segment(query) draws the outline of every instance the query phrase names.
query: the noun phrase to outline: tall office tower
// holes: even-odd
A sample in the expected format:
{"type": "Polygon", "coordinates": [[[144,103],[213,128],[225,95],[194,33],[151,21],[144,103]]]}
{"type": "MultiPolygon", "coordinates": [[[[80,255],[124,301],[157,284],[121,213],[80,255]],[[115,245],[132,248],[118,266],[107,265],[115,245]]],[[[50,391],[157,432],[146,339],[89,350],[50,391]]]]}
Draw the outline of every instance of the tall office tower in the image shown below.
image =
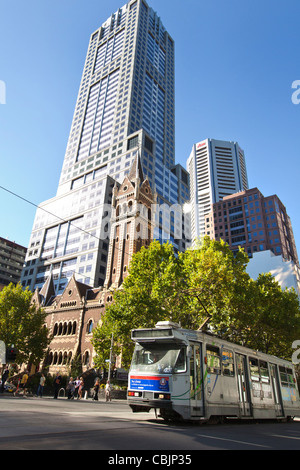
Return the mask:
{"type": "MultiPolygon", "coordinates": [[[[177,181],[178,205],[178,210],[173,210],[173,215],[171,214],[170,220],[172,231],[171,230],[172,235],[171,242],[177,247],[179,251],[183,252],[191,245],[191,236],[190,229],[191,225],[190,220],[190,213],[185,211],[185,205],[190,199],[190,182],[189,173],[179,164],[172,167],[172,173],[176,175],[177,181]]],[[[167,216],[164,220],[168,221],[167,216]]],[[[170,208],[174,209],[174,205],[170,208]]]]}
{"type": "Polygon", "coordinates": [[[190,199],[191,215],[191,237],[193,241],[205,234],[205,220],[206,216],[211,210],[211,204],[218,202],[228,195],[243,190],[248,189],[248,181],[244,153],[237,143],[212,139],[207,139],[193,145],[192,151],[187,162],[187,168],[190,175],[190,191],[191,195],[190,199]]]}
{"type": "MultiPolygon", "coordinates": [[[[152,189],[157,193],[157,203],[170,205],[178,203],[178,181],[174,171],[174,134],[175,130],[174,107],[174,42],[163,26],[160,19],[144,0],[131,0],[107,20],[100,28],[91,35],[66,151],[56,196],[40,205],[35,218],[22,283],[32,290],[42,286],[51,272],[58,292],[62,292],[71,274],[76,273],[77,279],[92,286],[103,285],[105,278],[112,194],[115,181],[121,183],[128,172],[135,157],[139,154],[145,174],[148,178],[152,189]]],[[[173,233],[165,234],[159,221],[154,237],[162,240],[173,233]]]]}

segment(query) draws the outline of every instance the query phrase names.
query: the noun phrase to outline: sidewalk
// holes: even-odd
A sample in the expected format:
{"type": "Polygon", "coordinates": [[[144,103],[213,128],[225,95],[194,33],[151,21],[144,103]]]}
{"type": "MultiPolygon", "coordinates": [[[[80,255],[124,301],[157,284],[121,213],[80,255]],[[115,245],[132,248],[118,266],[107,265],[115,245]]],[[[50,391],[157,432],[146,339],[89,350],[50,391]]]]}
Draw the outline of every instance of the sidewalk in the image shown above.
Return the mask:
{"type": "MultiPolygon", "coordinates": [[[[74,398],[69,400],[67,396],[60,395],[57,399],[57,401],[65,401],[75,403],[79,402],[82,403],[103,403],[110,404],[116,403],[123,404],[127,404],[127,399],[121,398],[112,398],[112,400],[108,402],[105,400],[105,396],[100,396],[98,400],[94,400],[90,397],[80,399],[74,398]]],[[[36,400],[42,401],[43,400],[54,400],[54,396],[47,394],[43,395],[43,397],[39,397],[32,393],[26,393],[25,397],[23,396],[23,392],[19,394],[15,395],[11,392],[0,393],[0,401],[2,397],[3,398],[19,399],[36,400]]]]}

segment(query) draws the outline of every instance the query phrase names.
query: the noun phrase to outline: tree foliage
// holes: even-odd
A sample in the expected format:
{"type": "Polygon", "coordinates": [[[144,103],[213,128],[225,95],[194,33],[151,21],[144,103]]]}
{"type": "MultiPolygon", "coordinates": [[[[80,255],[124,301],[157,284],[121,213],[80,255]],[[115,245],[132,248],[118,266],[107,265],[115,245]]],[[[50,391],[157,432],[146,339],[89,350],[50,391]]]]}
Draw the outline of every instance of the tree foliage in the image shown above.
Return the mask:
{"type": "Polygon", "coordinates": [[[129,365],[133,344],[130,338],[131,328],[154,327],[158,321],[169,320],[180,323],[183,328],[197,329],[204,325],[216,334],[230,341],[269,353],[291,359],[291,346],[294,339],[300,339],[300,320],[299,299],[294,290],[282,290],[271,274],[261,274],[256,281],[251,279],[246,270],[249,259],[246,253],[241,249],[234,255],[225,242],[212,240],[206,236],[196,248],[176,255],[171,244],[167,243],[162,245],[156,241],[133,256],[128,276],[125,280],[122,288],[114,292],[114,302],[106,310],[103,323],[94,330],[93,343],[97,353],[96,364],[101,367],[109,356],[111,333],[118,340],[114,347],[114,354],[122,354],[122,362],[125,366],[129,365]]]}
{"type": "Polygon", "coordinates": [[[228,323],[228,316],[232,311],[232,307],[235,297],[247,280],[246,268],[248,261],[247,255],[240,249],[235,255],[223,241],[211,240],[206,236],[199,245],[194,250],[188,250],[180,255],[183,263],[183,272],[186,288],[180,295],[187,295],[188,299],[188,306],[189,318],[183,320],[186,327],[197,329],[208,316],[211,317],[210,323],[214,322],[214,327],[220,330],[227,329],[228,323]]]}
{"type": "Polygon", "coordinates": [[[300,338],[300,320],[299,299],[294,289],[286,289],[282,290],[279,284],[271,274],[260,274],[257,281],[251,281],[256,284],[255,296],[253,299],[253,308],[252,321],[248,328],[251,329],[252,334],[248,334],[248,345],[253,348],[291,360],[292,352],[292,345],[293,341],[300,338]]]}
{"type": "Polygon", "coordinates": [[[0,339],[8,346],[14,345],[18,351],[18,355],[16,361],[19,364],[26,362],[30,362],[34,364],[38,364],[45,354],[45,350],[50,343],[51,339],[48,330],[45,326],[46,315],[42,309],[37,309],[31,302],[32,294],[28,289],[23,290],[21,285],[10,284],[9,286],[5,286],[0,293],[0,339]]]}

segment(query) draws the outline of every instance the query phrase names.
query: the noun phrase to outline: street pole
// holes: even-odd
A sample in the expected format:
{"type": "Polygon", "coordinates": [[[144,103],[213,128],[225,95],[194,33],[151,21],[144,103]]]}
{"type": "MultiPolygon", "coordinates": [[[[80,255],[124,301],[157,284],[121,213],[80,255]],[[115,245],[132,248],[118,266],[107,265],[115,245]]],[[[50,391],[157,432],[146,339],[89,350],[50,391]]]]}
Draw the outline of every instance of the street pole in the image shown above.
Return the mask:
{"type": "Polygon", "coordinates": [[[0,341],[0,366],[1,366],[5,364],[6,364],[6,347],[5,343],[1,340],[0,341]]]}
{"type": "Polygon", "coordinates": [[[113,332],[112,335],[111,340],[110,355],[109,366],[108,379],[110,382],[111,375],[111,371],[112,357],[113,341],[113,332]]]}

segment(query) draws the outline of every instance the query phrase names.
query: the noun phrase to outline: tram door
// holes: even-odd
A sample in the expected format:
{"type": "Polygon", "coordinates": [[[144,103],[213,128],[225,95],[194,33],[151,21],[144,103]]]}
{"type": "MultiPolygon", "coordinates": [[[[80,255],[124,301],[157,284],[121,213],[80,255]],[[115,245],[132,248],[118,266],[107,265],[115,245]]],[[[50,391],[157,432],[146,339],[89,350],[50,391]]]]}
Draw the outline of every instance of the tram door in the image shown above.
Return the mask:
{"type": "Polygon", "coordinates": [[[192,350],[190,358],[190,398],[191,412],[191,416],[203,416],[203,385],[201,363],[201,344],[191,344],[192,350]]]}
{"type": "Polygon", "coordinates": [[[251,416],[251,405],[249,395],[249,390],[247,376],[246,360],[246,356],[236,353],[237,377],[239,398],[240,416],[251,416]]]}
{"type": "Polygon", "coordinates": [[[269,364],[270,370],[270,376],[272,384],[273,394],[274,397],[275,411],[277,417],[283,416],[283,410],[281,392],[279,384],[279,379],[277,367],[275,364],[269,364]]]}

